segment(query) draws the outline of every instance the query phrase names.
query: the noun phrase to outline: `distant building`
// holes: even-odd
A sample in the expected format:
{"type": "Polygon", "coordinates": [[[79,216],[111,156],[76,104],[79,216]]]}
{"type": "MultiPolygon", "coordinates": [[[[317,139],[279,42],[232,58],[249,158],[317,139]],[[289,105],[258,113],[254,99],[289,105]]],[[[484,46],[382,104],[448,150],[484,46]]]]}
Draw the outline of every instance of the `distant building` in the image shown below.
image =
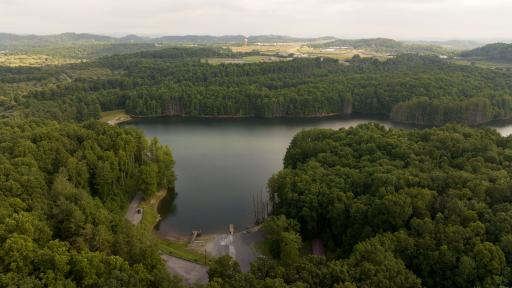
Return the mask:
{"type": "Polygon", "coordinates": [[[248,38],[244,38],[244,46],[247,47],[248,45],[248,38]]]}

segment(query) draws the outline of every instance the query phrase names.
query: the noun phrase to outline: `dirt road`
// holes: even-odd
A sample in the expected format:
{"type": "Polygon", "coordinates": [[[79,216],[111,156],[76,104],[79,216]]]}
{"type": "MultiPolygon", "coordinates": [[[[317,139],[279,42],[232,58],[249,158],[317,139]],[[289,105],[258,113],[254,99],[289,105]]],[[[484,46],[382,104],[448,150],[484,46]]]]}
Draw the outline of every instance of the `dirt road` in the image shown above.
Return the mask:
{"type": "Polygon", "coordinates": [[[137,213],[137,209],[139,205],[143,199],[143,195],[137,194],[131,202],[129,206],[128,210],[125,216],[125,218],[129,220],[132,224],[137,225],[139,224],[142,219],[143,213],[137,213]]]}

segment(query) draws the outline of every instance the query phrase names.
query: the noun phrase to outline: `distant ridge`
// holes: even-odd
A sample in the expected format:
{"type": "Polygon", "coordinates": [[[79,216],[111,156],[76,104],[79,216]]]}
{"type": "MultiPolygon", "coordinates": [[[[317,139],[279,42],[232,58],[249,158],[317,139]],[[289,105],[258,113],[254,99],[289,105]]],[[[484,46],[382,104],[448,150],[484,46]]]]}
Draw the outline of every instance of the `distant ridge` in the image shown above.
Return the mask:
{"type": "Polygon", "coordinates": [[[131,34],[120,38],[118,38],[118,41],[123,42],[144,42],[151,38],[146,37],[142,37],[134,34],[131,34]]]}
{"type": "MultiPolygon", "coordinates": [[[[48,48],[59,46],[69,46],[87,44],[110,44],[133,43],[157,43],[180,44],[193,44],[202,45],[243,43],[246,38],[244,35],[226,35],[222,36],[200,35],[167,36],[159,37],[144,37],[132,34],[122,37],[115,37],[85,33],[65,33],[53,35],[21,35],[6,33],[0,33],[0,49],[16,50],[23,49],[48,48]]],[[[259,35],[255,36],[250,36],[247,38],[250,43],[268,42],[272,43],[305,42],[312,42],[324,40],[334,40],[334,37],[306,38],[300,38],[278,35],[259,35]]]]}
{"type": "MultiPolygon", "coordinates": [[[[108,46],[117,45],[116,51],[120,49],[127,52],[148,48],[153,50],[162,44],[171,45],[221,45],[226,44],[231,45],[242,44],[247,38],[248,44],[269,43],[306,43],[317,48],[340,47],[352,47],[356,49],[366,50],[393,55],[408,53],[439,55],[456,55],[456,50],[464,50],[478,46],[479,42],[460,40],[431,42],[427,41],[406,42],[385,38],[351,39],[340,39],[328,36],[324,37],[308,38],[295,37],[283,35],[254,35],[250,36],[238,35],[224,35],[220,36],[204,35],[173,35],[157,37],[147,37],[131,34],[121,37],[116,37],[86,33],[69,33],[51,35],[21,35],[6,33],[0,33],[0,51],[12,51],[59,48],[92,45],[104,44],[108,46]],[[140,47],[127,48],[118,45],[139,44],[140,47]]],[[[105,46],[105,51],[113,50],[105,46]]],[[[109,53],[96,53],[100,56],[109,53]]]]}
{"type": "Polygon", "coordinates": [[[115,43],[120,40],[117,38],[101,35],[82,33],[66,33],[55,35],[20,35],[5,33],[0,33],[0,49],[7,49],[11,50],[23,49],[46,48],[58,46],[65,46],[85,44],[108,43],[115,43]]]}
{"type": "Polygon", "coordinates": [[[392,54],[393,55],[411,53],[429,55],[445,55],[450,54],[450,50],[438,45],[428,44],[420,44],[408,43],[386,38],[370,38],[366,39],[338,39],[313,46],[318,48],[339,47],[347,47],[364,50],[368,50],[380,53],[392,54]]]}
{"type": "Polygon", "coordinates": [[[500,62],[512,63],[512,44],[500,43],[490,44],[485,46],[461,53],[460,56],[464,58],[470,58],[480,60],[486,60],[500,62]]]}
{"type": "Polygon", "coordinates": [[[246,37],[242,35],[229,35],[221,36],[199,35],[185,35],[183,36],[166,36],[158,38],[153,38],[147,41],[167,43],[186,44],[211,44],[232,43],[242,43],[246,37]]]}
{"type": "Polygon", "coordinates": [[[418,44],[435,45],[443,47],[450,49],[461,50],[469,50],[481,47],[485,45],[486,44],[485,42],[481,42],[470,40],[445,40],[443,41],[407,41],[407,43],[418,44]]]}

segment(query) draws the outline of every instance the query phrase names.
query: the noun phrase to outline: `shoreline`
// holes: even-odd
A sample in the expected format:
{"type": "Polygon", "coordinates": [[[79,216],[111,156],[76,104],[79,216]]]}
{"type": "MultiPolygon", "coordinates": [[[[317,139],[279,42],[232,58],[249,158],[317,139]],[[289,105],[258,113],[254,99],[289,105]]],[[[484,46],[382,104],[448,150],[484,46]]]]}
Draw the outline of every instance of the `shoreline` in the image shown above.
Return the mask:
{"type": "MultiPolygon", "coordinates": [[[[150,234],[158,240],[159,250],[165,254],[174,257],[191,262],[203,265],[205,261],[205,256],[202,249],[194,249],[195,247],[191,246],[187,237],[162,237],[155,228],[158,224],[161,218],[160,214],[158,212],[158,207],[163,198],[169,193],[167,190],[160,190],[150,197],[144,200],[140,203],[139,207],[144,209],[142,219],[137,226],[141,229],[150,234]]],[[[199,238],[206,243],[208,239],[203,236],[199,238]]],[[[206,261],[211,261],[208,257],[206,261]]]]}
{"type": "Polygon", "coordinates": [[[422,124],[411,122],[407,122],[397,121],[388,115],[384,114],[346,113],[334,113],[298,116],[290,116],[284,115],[280,116],[262,117],[251,115],[157,115],[139,116],[128,114],[123,110],[115,110],[113,111],[105,111],[101,113],[109,113],[117,111],[122,111],[123,114],[109,120],[98,119],[101,121],[114,126],[138,120],[147,119],[216,119],[220,120],[225,119],[257,119],[268,120],[291,119],[328,119],[332,118],[349,119],[358,119],[367,118],[370,120],[386,121],[401,128],[403,127],[423,129],[428,128],[441,127],[448,124],[457,124],[477,128],[503,124],[512,123],[512,118],[506,119],[494,119],[487,122],[476,124],[447,123],[440,125],[422,124]]]}
{"type": "MultiPolygon", "coordinates": [[[[366,114],[354,113],[350,114],[338,113],[333,113],[329,114],[300,116],[286,116],[266,117],[262,117],[247,115],[162,115],[140,116],[126,114],[129,116],[122,119],[115,119],[116,121],[108,121],[114,123],[113,125],[139,120],[148,119],[199,119],[197,120],[206,119],[220,119],[218,120],[227,119],[253,119],[270,120],[289,119],[293,120],[308,119],[330,119],[334,118],[347,119],[358,119],[365,118],[389,122],[398,125],[414,125],[414,124],[398,122],[394,121],[385,115],[379,114],[366,114]]],[[[419,124],[414,126],[420,126],[419,124]]]]}
{"type": "MultiPolygon", "coordinates": [[[[176,233],[169,233],[161,234],[156,228],[154,231],[160,239],[165,240],[171,241],[184,242],[183,241],[188,243],[189,236],[176,233]]],[[[224,233],[221,232],[207,233],[202,234],[196,238],[199,241],[207,241],[219,236],[226,235],[230,234],[228,230],[224,233]]],[[[258,230],[262,227],[262,223],[257,225],[254,225],[245,229],[234,232],[234,234],[254,232],[258,230]]]]}

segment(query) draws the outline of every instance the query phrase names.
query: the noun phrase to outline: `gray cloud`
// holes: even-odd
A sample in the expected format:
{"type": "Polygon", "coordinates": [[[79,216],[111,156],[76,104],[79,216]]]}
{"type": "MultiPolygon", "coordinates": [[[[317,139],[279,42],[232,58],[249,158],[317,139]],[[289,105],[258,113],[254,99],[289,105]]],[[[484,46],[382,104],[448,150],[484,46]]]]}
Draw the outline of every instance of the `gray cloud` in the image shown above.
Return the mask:
{"type": "Polygon", "coordinates": [[[142,0],[0,0],[0,31],[6,32],[47,34],[70,31],[98,33],[108,33],[171,34],[175,35],[188,34],[286,34],[300,36],[312,36],[329,35],[347,37],[374,37],[378,36],[398,38],[481,38],[512,37],[509,27],[512,27],[512,1],[506,0],[309,0],[142,0]]]}

